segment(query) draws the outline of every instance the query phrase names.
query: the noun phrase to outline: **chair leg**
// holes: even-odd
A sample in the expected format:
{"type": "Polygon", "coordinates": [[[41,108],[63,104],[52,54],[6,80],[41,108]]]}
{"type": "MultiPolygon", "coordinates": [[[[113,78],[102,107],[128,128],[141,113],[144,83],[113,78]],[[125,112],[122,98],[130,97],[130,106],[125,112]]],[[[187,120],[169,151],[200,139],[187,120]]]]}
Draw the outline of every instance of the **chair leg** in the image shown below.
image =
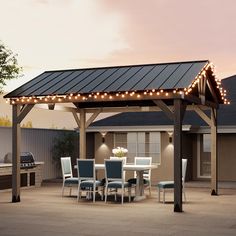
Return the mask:
{"type": "Polygon", "coordinates": [[[107,201],[107,193],[108,189],[106,185],[105,190],[105,204],[107,201]]]}
{"type": "Polygon", "coordinates": [[[70,186],[70,189],[69,196],[71,196],[72,188],[72,186],[70,186]]]}
{"type": "Polygon", "coordinates": [[[96,190],[94,186],[93,191],[93,202],[95,202],[95,196],[96,190]]]}
{"type": "Polygon", "coordinates": [[[160,203],[160,188],[158,188],[158,199],[160,203]]]}
{"type": "Polygon", "coordinates": [[[80,190],[80,183],[78,186],[77,199],[78,202],[81,197],[80,193],[81,195],[80,190]]]}
{"type": "Polygon", "coordinates": [[[115,189],[115,201],[117,201],[117,189],[115,189]]]}
{"type": "Polygon", "coordinates": [[[122,188],[122,189],[121,199],[122,197],[121,201],[123,205],[124,193],[124,188],[122,188]]]}
{"type": "Polygon", "coordinates": [[[165,205],[165,189],[163,187],[163,202],[165,205]]]}
{"type": "Polygon", "coordinates": [[[151,185],[149,185],[149,196],[151,196],[151,185]]]}
{"type": "Polygon", "coordinates": [[[104,192],[104,187],[102,187],[101,192],[101,199],[103,202],[104,192]]]}
{"type": "Polygon", "coordinates": [[[130,203],[131,201],[131,189],[133,188],[128,188],[129,200],[130,203]]]}
{"type": "Polygon", "coordinates": [[[62,198],[64,195],[64,184],[63,182],[62,191],[62,198]]]}

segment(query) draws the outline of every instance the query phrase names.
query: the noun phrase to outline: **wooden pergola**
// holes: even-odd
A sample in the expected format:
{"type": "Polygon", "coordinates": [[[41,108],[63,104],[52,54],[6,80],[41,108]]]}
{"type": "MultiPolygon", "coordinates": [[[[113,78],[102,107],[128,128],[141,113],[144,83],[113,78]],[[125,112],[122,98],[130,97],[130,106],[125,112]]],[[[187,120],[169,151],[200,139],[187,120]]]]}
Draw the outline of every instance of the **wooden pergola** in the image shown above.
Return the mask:
{"type": "Polygon", "coordinates": [[[225,92],[221,86],[221,81],[217,79],[214,73],[214,65],[207,60],[197,61],[153,64],[84,69],[73,70],[47,71],[38,76],[5,96],[12,106],[13,115],[12,144],[13,161],[12,178],[13,182],[12,191],[12,202],[20,202],[20,159],[21,131],[20,124],[32,108],[43,108],[53,110],[62,110],[72,113],[79,128],[80,132],[80,158],[86,159],[86,129],[101,112],[112,112],[163,111],[169,119],[173,120],[174,130],[174,180],[175,184],[174,195],[174,212],[182,212],[182,129],[182,122],[186,109],[195,111],[211,128],[211,194],[216,196],[218,192],[217,153],[217,111],[219,104],[226,103],[225,92]],[[207,115],[206,110],[211,110],[211,116],[207,115]],[[66,106],[67,103],[73,104],[73,107],[66,106]],[[90,114],[89,118],[86,114],[90,114]]]}

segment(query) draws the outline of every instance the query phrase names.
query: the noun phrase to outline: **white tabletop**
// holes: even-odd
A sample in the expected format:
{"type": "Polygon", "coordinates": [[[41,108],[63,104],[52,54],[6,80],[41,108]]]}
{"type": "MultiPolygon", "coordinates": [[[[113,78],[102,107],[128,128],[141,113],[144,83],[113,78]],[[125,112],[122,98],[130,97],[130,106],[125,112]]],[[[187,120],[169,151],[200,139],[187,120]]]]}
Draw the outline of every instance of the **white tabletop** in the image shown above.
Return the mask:
{"type": "MultiPolygon", "coordinates": [[[[129,164],[125,164],[124,166],[123,164],[123,169],[129,171],[129,170],[132,171],[142,171],[151,169],[155,169],[159,167],[158,166],[157,164],[147,165],[139,165],[129,164]]],[[[95,169],[99,170],[100,169],[105,169],[105,164],[95,164],[95,169]]]]}

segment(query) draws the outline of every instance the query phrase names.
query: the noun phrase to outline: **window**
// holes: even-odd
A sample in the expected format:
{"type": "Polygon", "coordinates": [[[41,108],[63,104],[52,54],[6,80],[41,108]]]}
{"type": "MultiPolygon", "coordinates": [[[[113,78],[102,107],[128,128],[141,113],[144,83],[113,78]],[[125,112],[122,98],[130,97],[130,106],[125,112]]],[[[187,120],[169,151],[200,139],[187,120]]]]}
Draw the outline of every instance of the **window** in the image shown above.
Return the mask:
{"type": "Polygon", "coordinates": [[[211,174],[211,135],[209,134],[198,135],[198,177],[201,178],[210,178],[211,174]]]}
{"type": "Polygon", "coordinates": [[[160,132],[129,132],[127,133],[115,133],[114,136],[114,146],[117,147],[117,146],[124,147],[128,149],[127,162],[131,162],[130,163],[134,162],[134,157],[137,156],[143,157],[142,156],[152,157],[153,163],[160,163],[160,159],[161,155],[160,150],[160,132]]]}

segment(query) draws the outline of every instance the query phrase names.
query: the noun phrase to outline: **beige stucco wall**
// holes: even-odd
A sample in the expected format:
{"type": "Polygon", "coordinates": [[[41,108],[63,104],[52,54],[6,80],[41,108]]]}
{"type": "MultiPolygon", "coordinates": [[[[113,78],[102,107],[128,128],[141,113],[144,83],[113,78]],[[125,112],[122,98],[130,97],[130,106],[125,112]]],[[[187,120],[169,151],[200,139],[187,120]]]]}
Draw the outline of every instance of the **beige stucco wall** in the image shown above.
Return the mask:
{"type": "Polygon", "coordinates": [[[220,134],[218,137],[218,143],[219,163],[219,180],[224,181],[236,181],[236,153],[235,149],[236,143],[236,135],[234,134],[220,134]]]}
{"type": "MultiPolygon", "coordinates": [[[[219,168],[219,181],[236,181],[236,157],[235,152],[236,138],[236,134],[219,134],[218,137],[219,168]]],[[[161,163],[158,168],[152,171],[152,184],[156,184],[158,181],[165,180],[173,180],[173,144],[170,144],[168,134],[165,132],[161,132],[161,163]]],[[[187,169],[186,180],[197,180],[197,135],[184,133],[183,136],[183,158],[188,158],[188,164],[187,169]]],[[[103,163],[105,158],[109,159],[112,154],[113,143],[114,143],[113,137],[114,137],[112,132],[106,134],[105,143],[102,143],[102,138],[100,133],[95,133],[95,153],[96,163],[103,163]]],[[[100,171],[98,174],[99,179],[104,177],[104,171],[100,171]]],[[[126,174],[126,179],[133,177],[133,173],[131,172],[126,174]]]]}
{"type": "MultiPolygon", "coordinates": [[[[219,181],[236,181],[236,157],[235,153],[236,139],[236,134],[218,134],[218,159],[219,157],[218,167],[219,181]]],[[[195,180],[199,179],[197,177],[197,137],[195,136],[193,140],[193,179],[195,180]]]]}
{"type": "MultiPolygon", "coordinates": [[[[152,184],[156,184],[158,181],[165,180],[173,180],[173,144],[169,144],[169,137],[167,133],[162,131],[161,136],[161,165],[156,169],[152,171],[152,184]]],[[[107,132],[105,139],[105,143],[102,143],[102,137],[100,133],[96,133],[95,136],[95,155],[96,163],[103,163],[105,158],[109,159],[112,154],[112,151],[114,140],[113,138],[114,136],[112,132],[108,133],[107,132]]],[[[132,172],[126,172],[126,179],[131,178],[133,177],[134,173],[132,172]]],[[[98,173],[98,178],[104,178],[104,171],[100,170],[98,173]]]]}

